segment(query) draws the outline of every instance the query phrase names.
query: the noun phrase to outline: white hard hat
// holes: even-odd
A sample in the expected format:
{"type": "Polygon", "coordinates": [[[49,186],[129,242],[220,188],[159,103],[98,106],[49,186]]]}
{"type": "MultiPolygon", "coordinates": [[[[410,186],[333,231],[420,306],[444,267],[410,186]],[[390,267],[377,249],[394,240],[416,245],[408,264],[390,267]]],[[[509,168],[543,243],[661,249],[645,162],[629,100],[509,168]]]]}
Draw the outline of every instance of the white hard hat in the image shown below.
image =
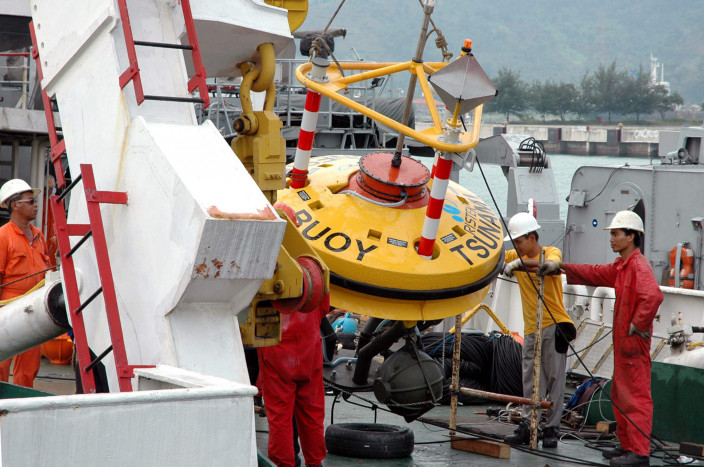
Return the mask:
{"type": "Polygon", "coordinates": [[[617,212],[609,226],[603,230],[622,229],[634,230],[644,234],[644,229],[643,222],[640,216],[634,212],[629,210],[626,210],[617,212]]]}
{"type": "Polygon", "coordinates": [[[510,241],[510,239],[520,237],[536,230],[540,228],[540,226],[532,215],[526,212],[520,212],[513,216],[508,223],[508,227],[509,235],[504,238],[504,241],[510,241]]]}
{"type": "Polygon", "coordinates": [[[30,191],[32,192],[34,197],[42,191],[39,189],[30,187],[28,183],[21,179],[12,179],[3,184],[0,190],[0,208],[6,208],[6,201],[13,196],[22,193],[30,191]]]}

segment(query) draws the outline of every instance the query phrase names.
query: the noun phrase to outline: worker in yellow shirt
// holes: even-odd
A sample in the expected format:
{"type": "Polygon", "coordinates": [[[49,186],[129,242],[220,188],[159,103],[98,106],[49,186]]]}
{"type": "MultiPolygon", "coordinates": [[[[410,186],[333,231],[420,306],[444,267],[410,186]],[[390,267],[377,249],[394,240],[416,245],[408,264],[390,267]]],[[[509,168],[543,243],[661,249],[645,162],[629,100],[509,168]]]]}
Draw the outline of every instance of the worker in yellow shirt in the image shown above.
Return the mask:
{"type": "MultiPolygon", "coordinates": [[[[574,339],[576,332],[573,322],[566,312],[563,303],[563,293],[561,275],[544,277],[544,302],[542,324],[542,334],[540,388],[540,398],[547,398],[553,402],[553,409],[547,410],[547,421],[542,431],[543,448],[556,448],[564,400],[566,356],[569,341],[574,339]]],[[[524,322],[524,342],[522,356],[523,395],[528,398],[532,397],[532,383],[538,296],[538,278],[535,274],[539,263],[540,250],[544,250],[546,260],[561,262],[561,251],[555,247],[543,247],[539,244],[538,223],[530,213],[522,212],[513,216],[508,224],[509,235],[504,241],[512,239],[517,249],[506,251],[504,274],[510,277],[515,276],[520,288],[524,322]]],[[[529,443],[530,433],[528,420],[530,416],[530,407],[524,406],[522,410],[523,421],[519,425],[514,434],[506,437],[505,442],[515,445],[529,443]]]]}

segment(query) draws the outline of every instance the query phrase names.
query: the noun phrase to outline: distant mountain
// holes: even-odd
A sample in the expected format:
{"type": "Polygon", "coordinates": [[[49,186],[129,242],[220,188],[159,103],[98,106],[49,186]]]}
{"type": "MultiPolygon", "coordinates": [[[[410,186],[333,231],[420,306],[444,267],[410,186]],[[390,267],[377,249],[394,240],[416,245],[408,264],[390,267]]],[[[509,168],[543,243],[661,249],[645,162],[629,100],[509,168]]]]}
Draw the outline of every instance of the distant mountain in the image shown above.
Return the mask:
{"type": "MultiPolygon", "coordinates": [[[[559,0],[535,0],[531,2],[515,0],[437,0],[432,19],[447,39],[451,51],[457,55],[465,38],[473,39],[473,52],[490,77],[505,66],[518,72],[526,82],[551,80],[579,83],[585,72],[595,72],[600,63],[610,65],[615,59],[619,70],[638,71],[640,64],[647,73],[650,69],[650,55],[657,57],[664,66],[664,78],[671,83],[672,90],[680,93],[687,104],[702,104],[704,100],[704,0],[609,0],[578,2],[559,0]]],[[[406,61],[413,57],[422,20],[422,9],[419,0],[346,0],[330,28],[346,28],[348,33],[346,39],[336,38],[335,53],[339,59],[355,60],[352,47],[366,60],[381,61],[406,61]]],[[[309,12],[302,29],[323,29],[341,0],[309,0],[309,12]]],[[[442,60],[431,35],[425,50],[425,60],[442,60]]]]}

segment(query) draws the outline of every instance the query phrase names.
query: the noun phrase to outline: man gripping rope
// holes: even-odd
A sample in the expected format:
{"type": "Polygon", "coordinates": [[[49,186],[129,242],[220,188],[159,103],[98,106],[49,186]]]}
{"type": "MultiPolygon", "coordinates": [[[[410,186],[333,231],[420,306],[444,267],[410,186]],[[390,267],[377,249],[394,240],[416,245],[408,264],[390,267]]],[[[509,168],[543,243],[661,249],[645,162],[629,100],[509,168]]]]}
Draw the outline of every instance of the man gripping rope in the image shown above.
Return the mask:
{"type": "Polygon", "coordinates": [[[616,295],[613,320],[614,372],[612,383],[612,397],[620,447],[605,451],[604,456],[611,459],[611,466],[649,466],[650,443],[649,438],[652,428],[653,406],[650,383],[651,379],[650,339],[653,320],[663,299],[663,295],[655,278],[650,264],[638,248],[644,231],[643,220],[633,211],[619,211],[606,229],[611,231],[610,243],[613,251],[620,255],[612,264],[598,265],[571,264],[552,261],[546,263],[538,269],[539,276],[559,273],[561,269],[565,271],[569,283],[593,286],[613,287],[616,295]]]}
{"type": "MultiPolygon", "coordinates": [[[[545,250],[546,259],[559,262],[561,258],[560,249],[553,247],[543,247],[538,243],[540,226],[531,214],[524,212],[513,215],[508,224],[509,235],[504,239],[508,242],[512,236],[516,249],[505,252],[505,265],[504,273],[509,276],[515,276],[520,287],[524,322],[524,342],[522,356],[523,395],[528,398],[532,398],[536,330],[537,288],[538,280],[533,272],[525,272],[523,266],[534,272],[538,265],[541,250],[545,250]]],[[[568,342],[574,338],[575,329],[572,321],[564,309],[561,276],[552,276],[545,280],[544,298],[547,309],[543,308],[541,358],[540,392],[541,397],[548,396],[553,403],[553,409],[547,411],[547,422],[543,431],[543,448],[556,448],[564,398],[566,357],[568,342]]],[[[513,435],[506,437],[505,441],[513,445],[528,444],[530,437],[528,422],[522,421],[513,435]]],[[[525,405],[522,410],[522,416],[525,421],[530,417],[531,409],[525,405]]]]}

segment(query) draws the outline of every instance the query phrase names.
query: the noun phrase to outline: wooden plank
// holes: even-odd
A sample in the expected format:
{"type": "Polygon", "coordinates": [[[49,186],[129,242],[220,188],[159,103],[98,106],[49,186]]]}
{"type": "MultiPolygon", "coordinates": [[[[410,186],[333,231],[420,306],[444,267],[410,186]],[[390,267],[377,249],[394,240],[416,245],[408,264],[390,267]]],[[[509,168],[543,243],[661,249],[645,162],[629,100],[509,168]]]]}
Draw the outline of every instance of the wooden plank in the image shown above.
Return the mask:
{"type": "Polygon", "coordinates": [[[598,421],[596,427],[596,431],[599,432],[607,433],[611,433],[615,432],[617,427],[617,423],[614,421],[598,421]]]}
{"type": "Polygon", "coordinates": [[[704,457],[704,445],[695,443],[687,442],[681,442],[680,445],[679,451],[681,454],[697,456],[698,457],[704,457]]]}
{"type": "Polygon", "coordinates": [[[453,436],[451,443],[451,448],[465,451],[489,456],[502,459],[510,459],[510,446],[507,444],[495,441],[453,436]]]}

